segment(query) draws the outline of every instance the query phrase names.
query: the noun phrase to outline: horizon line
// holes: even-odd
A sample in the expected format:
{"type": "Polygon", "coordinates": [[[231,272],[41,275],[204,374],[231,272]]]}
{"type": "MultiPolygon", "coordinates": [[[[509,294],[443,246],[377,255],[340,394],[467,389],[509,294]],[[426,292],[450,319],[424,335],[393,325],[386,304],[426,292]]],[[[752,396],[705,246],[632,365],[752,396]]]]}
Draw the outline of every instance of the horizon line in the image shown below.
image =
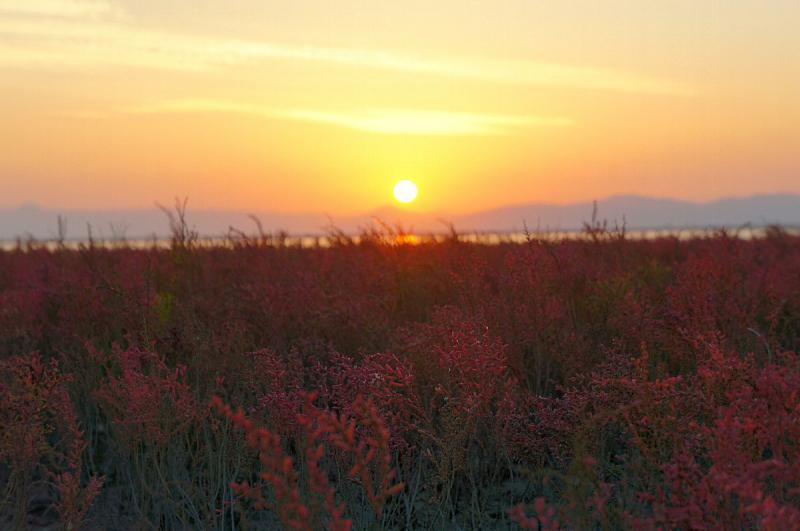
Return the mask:
{"type": "MultiPolygon", "coordinates": [[[[257,212],[288,216],[313,215],[350,217],[369,216],[380,210],[394,210],[412,215],[441,215],[445,213],[449,215],[461,216],[507,208],[534,206],[568,207],[625,198],[658,201],[668,201],[684,203],[699,206],[725,201],[783,197],[800,199],[800,192],[766,192],[741,195],[721,195],[713,198],[697,200],[671,196],[655,196],[632,193],[623,193],[607,195],[600,198],[578,200],[567,202],[559,202],[543,200],[534,200],[502,204],[461,212],[446,212],[434,210],[421,211],[388,203],[377,205],[368,210],[351,213],[339,213],[333,214],[324,210],[310,210],[284,211],[259,208],[211,207],[189,208],[188,211],[211,213],[240,213],[248,216],[257,212]]],[[[108,213],[124,211],[133,211],[144,212],[161,209],[164,205],[155,200],[151,206],[97,207],[57,207],[40,204],[32,199],[15,204],[0,205],[0,211],[32,209],[52,211],[108,213]]]]}

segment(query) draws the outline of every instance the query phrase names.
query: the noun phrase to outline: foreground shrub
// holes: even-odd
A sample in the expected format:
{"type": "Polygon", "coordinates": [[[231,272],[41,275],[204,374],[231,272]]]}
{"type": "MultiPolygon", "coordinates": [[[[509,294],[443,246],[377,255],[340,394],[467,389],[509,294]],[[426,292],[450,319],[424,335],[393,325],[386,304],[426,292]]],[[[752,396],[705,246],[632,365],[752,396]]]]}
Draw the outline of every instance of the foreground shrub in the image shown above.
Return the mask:
{"type": "Polygon", "coordinates": [[[56,360],[45,362],[37,352],[27,356],[0,360],[0,461],[0,465],[7,468],[0,508],[0,516],[10,519],[11,525],[20,528],[54,519],[58,520],[65,529],[76,529],[81,527],[88,511],[103,485],[103,478],[92,476],[84,480],[83,456],[86,445],[66,384],[73,376],[61,374],[56,360]],[[29,513],[36,508],[32,506],[50,500],[56,513],[37,518],[29,513]]]}
{"type": "Polygon", "coordinates": [[[394,483],[396,472],[392,469],[388,430],[372,402],[360,398],[351,406],[357,417],[350,418],[317,408],[313,404],[316,394],[307,394],[303,413],[298,415],[297,422],[302,427],[303,453],[309,499],[304,501],[301,495],[299,475],[295,468],[294,459],[283,451],[280,437],[264,428],[257,428],[240,410],[235,412],[217,397],[212,397],[211,406],[225,416],[236,426],[244,430],[248,446],[257,451],[261,467],[258,477],[271,487],[274,504],[269,502],[261,484],[251,486],[247,480],[234,484],[234,491],[254,501],[256,509],[273,508],[285,529],[312,530],[323,524],[331,530],[349,530],[353,521],[344,518],[345,505],[335,503],[336,493],[321,465],[325,452],[325,443],[343,454],[342,458],[353,463],[346,476],[360,484],[375,514],[376,519],[380,520],[387,500],[404,488],[403,483],[394,483]],[[320,514],[320,507],[324,508],[328,516],[320,514]]]}

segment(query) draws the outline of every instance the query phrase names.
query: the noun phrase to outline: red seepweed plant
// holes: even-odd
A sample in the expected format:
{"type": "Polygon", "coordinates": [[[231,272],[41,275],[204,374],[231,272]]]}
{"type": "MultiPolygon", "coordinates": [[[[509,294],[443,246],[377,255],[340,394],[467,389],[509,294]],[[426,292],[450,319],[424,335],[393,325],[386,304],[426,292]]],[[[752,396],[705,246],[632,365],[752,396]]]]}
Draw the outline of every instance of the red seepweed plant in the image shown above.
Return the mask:
{"type": "Polygon", "coordinates": [[[248,446],[257,452],[261,467],[259,478],[271,486],[275,500],[274,507],[267,501],[259,485],[252,486],[246,481],[231,484],[232,489],[238,494],[252,500],[258,510],[270,508],[275,509],[279,519],[286,528],[300,530],[311,529],[309,508],[301,501],[298,483],[299,479],[294,467],[294,460],[285,454],[282,447],[280,437],[265,428],[258,428],[247,418],[242,410],[234,411],[218,397],[214,396],[209,404],[214,410],[228,418],[234,426],[244,431],[248,446]]]}
{"type": "Polygon", "coordinates": [[[157,447],[166,445],[171,437],[197,419],[199,414],[196,402],[186,380],[186,368],[182,366],[172,369],[168,367],[162,358],[153,352],[132,348],[127,349],[115,348],[112,356],[98,361],[106,364],[110,373],[102,387],[95,392],[95,397],[116,431],[120,442],[129,447],[144,443],[157,447]]]}
{"type": "Polygon", "coordinates": [[[207,246],[183,238],[171,249],[89,248],[49,250],[34,243],[0,255],[0,490],[4,499],[0,527],[29,517],[58,518],[73,528],[90,519],[105,528],[234,529],[249,521],[299,528],[504,528],[512,515],[523,527],[654,528],[728,527],[778,529],[799,527],[798,464],[800,369],[795,353],[800,345],[800,238],[777,230],[747,241],[723,233],[687,240],[677,237],[635,242],[593,227],[588,237],[569,241],[534,237],[524,244],[479,245],[455,238],[418,245],[393,245],[371,236],[360,242],[338,234],[329,247],[301,248],[279,238],[239,239],[228,246],[207,246]],[[214,405],[230,422],[203,406],[214,392],[242,408],[246,415],[214,405]],[[229,433],[234,424],[260,457],[260,473],[247,471],[254,452],[229,433]],[[235,490],[255,502],[231,505],[231,479],[245,479],[235,490]],[[507,507],[539,499],[523,511],[507,507]]]}
{"type": "MultiPolygon", "coordinates": [[[[390,434],[372,401],[358,397],[352,406],[357,418],[350,418],[327,411],[318,410],[313,417],[317,424],[318,436],[324,433],[333,445],[352,456],[354,463],[348,473],[349,477],[359,481],[377,518],[381,517],[383,509],[388,499],[405,488],[403,482],[395,483],[396,471],[391,467],[390,434]]],[[[309,395],[307,410],[311,408],[313,395],[309,395]]],[[[312,419],[306,415],[301,422],[311,423],[312,419]]]]}
{"type": "Polygon", "coordinates": [[[89,509],[102,487],[105,478],[91,475],[86,484],[82,484],[84,472],[83,455],[87,445],[66,385],[74,377],[61,373],[55,359],[46,362],[35,352],[25,357],[13,357],[0,362],[0,464],[7,464],[11,470],[2,495],[0,509],[4,512],[13,499],[17,501],[13,519],[19,527],[26,522],[30,499],[35,491],[51,493],[58,518],[64,529],[78,529],[82,527],[89,509]]]}
{"type": "MultiPolygon", "coordinates": [[[[317,393],[306,393],[304,411],[296,416],[302,432],[306,474],[309,492],[320,500],[328,518],[325,524],[331,530],[349,530],[353,521],[344,518],[345,505],[335,503],[336,491],[330,483],[321,463],[324,456],[326,442],[349,456],[354,463],[347,476],[359,482],[378,520],[388,499],[402,490],[405,484],[395,482],[396,471],[391,467],[390,438],[389,432],[373,403],[359,398],[353,406],[357,418],[349,418],[313,406],[317,393]]],[[[299,486],[300,478],[295,466],[295,460],[284,452],[280,437],[266,429],[257,427],[240,410],[234,411],[218,397],[213,396],[210,403],[212,408],[229,419],[236,426],[244,431],[247,444],[257,452],[262,467],[258,477],[271,487],[275,503],[270,505],[260,486],[242,482],[231,485],[236,493],[253,501],[257,509],[273,509],[286,529],[310,530],[322,517],[316,510],[315,500],[304,501],[299,486]]]]}
{"type": "Polygon", "coordinates": [[[561,528],[557,516],[556,510],[553,506],[548,506],[544,497],[537,497],[534,501],[533,505],[535,512],[535,516],[529,516],[526,512],[524,504],[515,505],[508,511],[511,520],[518,524],[521,529],[541,531],[556,531],[561,528]]]}

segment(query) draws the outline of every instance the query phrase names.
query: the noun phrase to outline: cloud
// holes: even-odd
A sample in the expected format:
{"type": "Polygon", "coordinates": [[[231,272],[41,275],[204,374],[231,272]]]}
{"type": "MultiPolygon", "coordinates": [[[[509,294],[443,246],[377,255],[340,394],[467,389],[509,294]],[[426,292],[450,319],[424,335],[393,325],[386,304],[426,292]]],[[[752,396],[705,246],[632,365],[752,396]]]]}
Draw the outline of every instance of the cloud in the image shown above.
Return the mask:
{"type": "Polygon", "coordinates": [[[337,126],[370,133],[449,136],[480,135],[484,136],[509,134],[521,128],[534,127],[565,127],[574,124],[570,118],[523,115],[509,115],[489,113],[474,113],[405,109],[371,109],[352,111],[336,111],[305,109],[273,109],[256,105],[222,100],[188,99],[139,106],[130,110],[135,113],[204,112],[242,113],[272,119],[283,119],[337,126]]]}
{"type": "Polygon", "coordinates": [[[182,34],[150,31],[125,22],[125,17],[114,5],[100,0],[27,0],[23,2],[0,1],[0,16],[4,11],[33,16],[20,18],[0,18],[0,66],[58,68],[121,66],[184,71],[217,70],[239,66],[264,69],[269,62],[282,61],[387,71],[490,83],[557,86],[628,93],[664,94],[685,96],[695,94],[695,88],[685,83],[611,69],[519,60],[477,59],[450,57],[421,56],[382,50],[297,45],[248,40],[191,36],[182,34]]]}
{"type": "Polygon", "coordinates": [[[73,19],[95,19],[107,17],[115,17],[122,14],[122,10],[116,6],[104,0],[0,0],[0,15],[7,15],[62,18],[73,19]]]}
{"type": "Polygon", "coordinates": [[[424,58],[385,51],[306,46],[285,46],[267,43],[240,41],[222,41],[216,51],[220,59],[228,58],[232,61],[274,59],[309,61],[342,65],[481,81],[528,85],[550,85],[624,92],[682,95],[690,95],[695,91],[689,85],[671,80],[654,78],[608,69],[584,67],[530,61],[472,60],[461,58],[424,58]]]}
{"type": "Polygon", "coordinates": [[[312,110],[291,110],[280,112],[279,116],[289,119],[334,125],[351,129],[384,134],[456,135],[506,135],[520,128],[536,126],[561,127],[572,125],[572,121],[566,118],[557,117],[523,116],[482,113],[468,113],[420,110],[388,109],[371,109],[357,112],[335,112],[312,110]]]}

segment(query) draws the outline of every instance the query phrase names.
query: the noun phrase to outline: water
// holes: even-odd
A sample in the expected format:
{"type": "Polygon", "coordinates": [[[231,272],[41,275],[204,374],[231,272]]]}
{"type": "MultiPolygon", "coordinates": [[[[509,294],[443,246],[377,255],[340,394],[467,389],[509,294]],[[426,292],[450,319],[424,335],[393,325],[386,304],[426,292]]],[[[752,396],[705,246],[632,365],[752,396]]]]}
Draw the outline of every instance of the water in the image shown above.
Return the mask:
{"type": "MultiPolygon", "coordinates": [[[[589,235],[585,230],[560,231],[543,231],[527,233],[519,232],[481,232],[461,233],[457,235],[458,240],[463,242],[493,245],[508,243],[524,243],[530,239],[550,241],[588,239],[589,235]]],[[[650,240],[662,238],[675,238],[682,240],[711,237],[720,234],[722,228],[694,228],[692,229],[660,229],[630,230],[625,232],[625,238],[633,240],[650,240]]],[[[43,248],[54,250],[62,247],[70,249],[81,249],[90,245],[87,238],[60,241],[53,239],[40,239],[0,240],[0,250],[10,251],[19,248],[43,248]]],[[[287,236],[269,236],[263,240],[266,244],[305,248],[326,248],[341,240],[341,237],[328,235],[289,235],[287,236]]],[[[147,238],[93,240],[92,245],[105,248],[132,248],[136,249],[169,248],[172,242],[171,238],[155,237],[147,238]]],[[[402,244],[411,245],[446,241],[453,237],[448,234],[404,234],[377,234],[366,238],[389,244],[402,244]]],[[[241,237],[201,237],[196,240],[197,245],[203,247],[212,247],[216,246],[231,247],[247,243],[241,237]]],[[[724,228],[728,236],[748,240],[765,236],[770,229],[765,227],[724,228]]],[[[782,229],[789,235],[800,236],[800,227],[788,227],[782,229]]],[[[357,235],[347,236],[351,243],[360,243],[366,237],[357,235]]],[[[250,243],[259,242],[258,236],[251,236],[250,243]]]]}

